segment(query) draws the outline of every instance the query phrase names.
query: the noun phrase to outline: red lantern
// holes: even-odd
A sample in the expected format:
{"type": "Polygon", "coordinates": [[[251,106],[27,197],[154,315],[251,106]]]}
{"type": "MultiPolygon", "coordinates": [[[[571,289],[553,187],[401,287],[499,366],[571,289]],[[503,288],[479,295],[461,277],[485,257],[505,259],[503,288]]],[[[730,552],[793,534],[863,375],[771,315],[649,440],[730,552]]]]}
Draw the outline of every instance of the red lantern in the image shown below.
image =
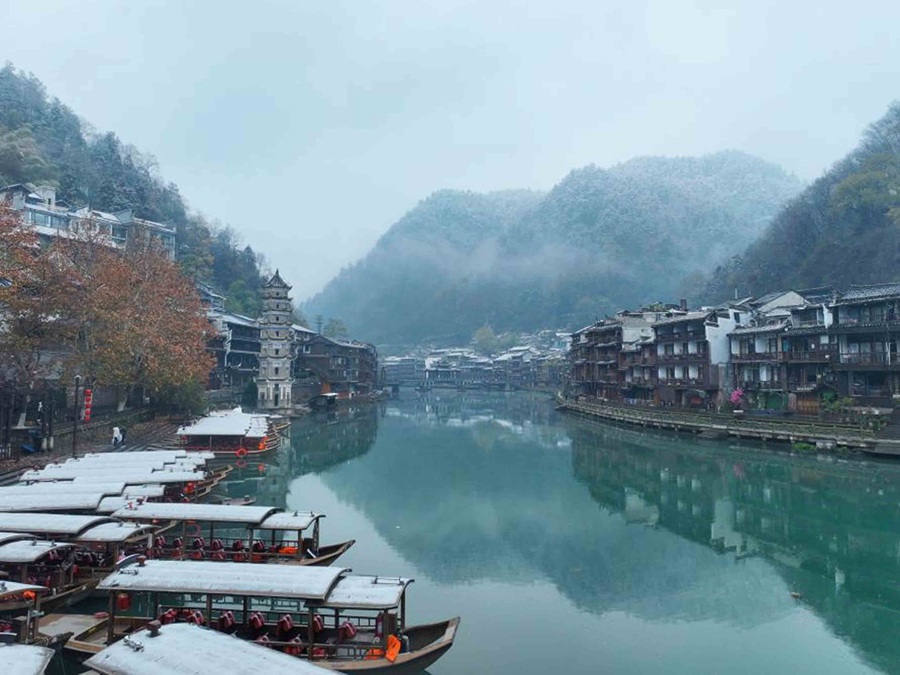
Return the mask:
{"type": "Polygon", "coordinates": [[[129,594],[124,592],[119,592],[116,597],[116,601],[117,609],[122,611],[126,611],[130,609],[131,605],[131,600],[129,594]]]}
{"type": "Polygon", "coordinates": [[[85,388],[83,395],[83,421],[88,422],[91,420],[92,404],[92,388],[85,388]]]}

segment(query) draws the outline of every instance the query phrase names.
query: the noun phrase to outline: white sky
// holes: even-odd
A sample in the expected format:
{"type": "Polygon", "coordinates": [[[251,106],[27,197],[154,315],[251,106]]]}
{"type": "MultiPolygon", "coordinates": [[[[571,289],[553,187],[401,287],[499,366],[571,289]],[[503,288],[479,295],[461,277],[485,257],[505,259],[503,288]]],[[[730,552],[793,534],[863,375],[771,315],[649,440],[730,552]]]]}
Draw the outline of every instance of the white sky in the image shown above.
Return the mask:
{"type": "Polygon", "coordinates": [[[511,188],[549,189],[572,169],[592,162],[605,167],[637,155],[696,155],[734,147],[775,162],[805,179],[815,178],[855,145],[863,129],[900,96],[900,2],[769,0],[717,2],[641,1],[361,0],[218,2],[147,0],[0,0],[0,57],[41,78],[49,90],[95,126],[157,157],[164,177],[178,183],[192,207],[232,225],[292,283],[299,301],[320,289],[341,267],[361,257],[394,221],[432,191],[448,187],[482,191],[511,188]]]}

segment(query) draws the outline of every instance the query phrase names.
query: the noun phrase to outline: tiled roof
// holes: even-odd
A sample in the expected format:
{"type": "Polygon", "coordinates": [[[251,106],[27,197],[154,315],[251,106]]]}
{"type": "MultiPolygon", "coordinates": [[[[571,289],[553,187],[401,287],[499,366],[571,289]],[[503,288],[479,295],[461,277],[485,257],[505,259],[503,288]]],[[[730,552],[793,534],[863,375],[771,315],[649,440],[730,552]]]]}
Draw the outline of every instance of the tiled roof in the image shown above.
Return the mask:
{"type": "Polygon", "coordinates": [[[728,335],[745,335],[781,331],[790,324],[786,321],[760,326],[753,326],[741,327],[734,330],[728,335]]]}
{"type": "Polygon", "coordinates": [[[894,297],[900,297],[900,283],[890,283],[862,286],[852,286],[846,291],[845,291],[834,305],[840,305],[894,297]]]}
{"type": "Polygon", "coordinates": [[[653,324],[655,326],[672,324],[687,321],[693,321],[707,318],[712,312],[710,311],[695,311],[669,318],[659,320],[653,324]]]}

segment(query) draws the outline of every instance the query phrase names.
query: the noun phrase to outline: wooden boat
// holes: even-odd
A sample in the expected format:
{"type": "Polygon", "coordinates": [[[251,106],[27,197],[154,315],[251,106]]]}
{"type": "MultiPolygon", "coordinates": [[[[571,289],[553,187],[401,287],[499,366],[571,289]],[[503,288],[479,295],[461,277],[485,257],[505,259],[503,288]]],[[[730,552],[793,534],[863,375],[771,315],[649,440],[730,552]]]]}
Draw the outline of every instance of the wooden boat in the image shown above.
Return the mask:
{"type": "Polygon", "coordinates": [[[112,516],[123,520],[159,524],[164,524],[165,532],[159,535],[148,555],[153,558],[207,560],[241,562],[270,562],[309,566],[327,566],[334,562],[356,542],[352,540],[330,545],[320,545],[320,521],[325,515],[310,512],[286,511],[276,507],[244,505],[145,502],[132,504],[114,512],[112,516]]]}
{"type": "MultiPolygon", "coordinates": [[[[52,590],[43,597],[44,608],[52,608],[74,603],[86,597],[96,585],[99,579],[87,579],[80,575],[75,560],[76,544],[38,540],[32,536],[21,533],[0,532],[0,572],[11,581],[30,586],[42,586],[52,590]]],[[[0,601],[0,613],[5,613],[27,610],[32,606],[33,598],[23,593],[21,596],[11,595],[0,601]]]]}
{"type": "Polygon", "coordinates": [[[452,648],[460,618],[419,626],[406,625],[406,591],[412,579],[350,575],[347,569],[274,565],[252,566],[137,558],[125,561],[120,568],[97,586],[109,594],[108,616],[83,617],[85,629],[72,637],[66,648],[85,655],[93,655],[157,617],[161,624],[186,623],[215,626],[216,630],[310,661],[323,668],[348,673],[389,673],[397,675],[418,674],[452,648]]]}
{"type": "Polygon", "coordinates": [[[98,516],[28,513],[0,513],[0,545],[9,542],[41,538],[74,545],[73,561],[75,577],[82,581],[98,580],[114,570],[116,561],[125,556],[137,553],[144,553],[153,540],[153,533],[157,528],[150,524],[123,522],[110,517],[98,516]]]}
{"type": "Polygon", "coordinates": [[[246,461],[246,457],[258,455],[277,449],[280,445],[280,438],[273,422],[267,415],[244,413],[239,407],[229,411],[215,411],[192,424],[181,427],[177,432],[185,449],[190,452],[211,452],[218,458],[234,459],[239,469],[246,461]]]}
{"type": "Polygon", "coordinates": [[[107,647],[86,661],[85,665],[95,672],[107,675],[154,675],[183,672],[200,673],[290,673],[294,675],[324,675],[330,671],[275,650],[238,640],[218,631],[183,623],[175,623],[163,626],[151,621],[145,629],[139,630],[107,647]]]}

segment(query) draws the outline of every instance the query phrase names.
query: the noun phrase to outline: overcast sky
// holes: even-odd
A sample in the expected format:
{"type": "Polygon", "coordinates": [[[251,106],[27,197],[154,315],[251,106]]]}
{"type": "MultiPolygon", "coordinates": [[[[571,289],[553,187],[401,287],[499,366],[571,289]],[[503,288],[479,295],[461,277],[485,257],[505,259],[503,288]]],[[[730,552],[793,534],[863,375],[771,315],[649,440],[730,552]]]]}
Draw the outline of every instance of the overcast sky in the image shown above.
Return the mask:
{"type": "Polygon", "coordinates": [[[192,207],[232,225],[291,282],[300,301],[321,288],[341,267],[361,257],[390,225],[429,193],[445,187],[482,191],[523,187],[548,190],[573,168],[591,163],[605,167],[638,155],[696,155],[734,147],[780,164],[803,179],[814,179],[856,144],[863,129],[900,96],[900,2],[760,0],[717,2],[642,1],[360,0],[217,2],[1,0],[0,57],[41,78],[48,90],[97,127],[157,157],[164,178],[177,182],[192,207]]]}

